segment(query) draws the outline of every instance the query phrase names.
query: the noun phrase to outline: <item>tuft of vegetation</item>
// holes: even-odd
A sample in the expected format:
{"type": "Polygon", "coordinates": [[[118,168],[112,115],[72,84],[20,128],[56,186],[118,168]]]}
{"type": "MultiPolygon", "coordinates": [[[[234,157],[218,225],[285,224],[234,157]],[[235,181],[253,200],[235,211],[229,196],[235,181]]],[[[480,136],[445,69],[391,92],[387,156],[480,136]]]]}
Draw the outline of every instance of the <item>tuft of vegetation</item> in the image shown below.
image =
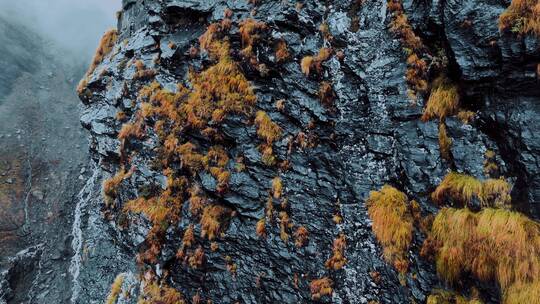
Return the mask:
{"type": "Polygon", "coordinates": [[[126,276],[122,273],[118,275],[117,275],[112,285],[111,284],[111,289],[107,298],[106,303],[107,304],[115,304],[117,301],[119,295],[122,290],[122,285],[126,276]]]}
{"type": "Polygon", "coordinates": [[[290,53],[287,45],[285,41],[283,40],[279,40],[277,43],[275,54],[277,63],[281,63],[287,61],[290,57],[290,53]]]}
{"type": "Polygon", "coordinates": [[[510,31],[521,35],[532,34],[536,36],[540,36],[540,6],[536,0],[512,0],[510,5],[499,17],[498,23],[500,31],[510,31]]]}
{"type": "Polygon", "coordinates": [[[495,152],[491,150],[487,150],[485,154],[485,159],[483,165],[484,170],[484,174],[489,177],[491,177],[497,175],[499,169],[497,164],[495,152]]]}
{"type": "Polygon", "coordinates": [[[422,94],[428,91],[428,66],[426,62],[422,57],[422,53],[424,52],[424,46],[419,36],[415,34],[404,12],[401,0],[389,0],[387,4],[389,10],[392,14],[392,21],[389,30],[398,36],[403,46],[403,48],[407,56],[407,64],[406,79],[410,89],[409,95],[415,101],[417,94],[422,94]]]}
{"type": "Polygon", "coordinates": [[[203,214],[200,221],[201,227],[201,237],[207,237],[211,241],[215,239],[220,233],[223,222],[226,216],[230,215],[230,210],[222,206],[218,205],[211,205],[204,208],[203,214]]]}
{"type": "Polygon", "coordinates": [[[267,219],[263,218],[259,220],[256,225],[256,235],[261,238],[267,237],[266,236],[266,220],[267,219]]]}
{"type": "Polygon", "coordinates": [[[347,262],[346,258],[344,257],[344,253],[346,246],[346,241],[345,234],[341,233],[333,242],[333,255],[325,263],[325,267],[329,269],[338,270],[342,268],[347,262]]]}
{"type": "Polygon", "coordinates": [[[287,212],[283,211],[281,211],[280,213],[279,211],[280,227],[280,237],[283,241],[283,242],[287,243],[290,237],[289,232],[293,225],[287,212]]]}
{"type": "Polygon", "coordinates": [[[457,283],[464,275],[471,274],[478,279],[485,282],[493,281],[498,283],[503,293],[504,303],[522,303],[513,299],[539,299],[532,296],[539,292],[533,288],[539,286],[540,274],[540,224],[519,213],[501,209],[487,209],[474,213],[467,209],[443,208],[435,218],[428,240],[434,244],[437,271],[440,277],[449,283],[457,283]]]}
{"type": "Polygon", "coordinates": [[[295,244],[297,248],[300,248],[306,245],[308,241],[309,237],[309,233],[306,227],[305,226],[301,226],[299,227],[298,227],[294,234],[295,240],[295,244]]]}
{"type": "Polygon", "coordinates": [[[478,199],[481,205],[485,207],[506,207],[511,201],[510,191],[511,187],[504,179],[489,179],[483,182],[471,176],[454,172],[449,172],[431,195],[432,200],[440,204],[447,202],[452,202],[457,203],[463,206],[470,206],[474,198],[478,199]]]}
{"type": "Polygon", "coordinates": [[[272,181],[272,190],[273,196],[276,200],[277,199],[281,198],[283,187],[281,178],[277,177],[275,177],[272,181]]]}
{"type": "Polygon", "coordinates": [[[478,299],[472,298],[474,299],[468,299],[464,297],[453,292],[448,291],[444,290],[435,290],[428,296],[426,304],[482,304],[483,302],[478,299]]]}
{"type": "Polygon", "coordinates": [[[333,103],[336,96],[332,86],[331,83],[330,83],[326,81],[322,81],[319,88],[319,94],[318,92],[320,102],[324,105],[324,106],[329,107],[333,106],[333,103]]]}
{"type": "Polygon", "coordinates": [[[432,89],[421,119],[424,121],[428,121],[437,118],[442,122],[447,117],[455,114],[458,112],[459,108],[460,97],[458,87],[445,76],[443,75],[434,80],[432,85],[432,89]]]}
{"type": "Polygon", "coordinates": [[[116,175],[108,179],[103,182],[103,193],[105,202],[107,207],[111,207],[114,203],[114,202],[118,195],[118,188],[121,183],[132,175],[132,171],[126,172],[125,169],[121,169],[116,175]]]}
{"type": "Polygon", "coordinates": [[[267,25],[263,22],[257,21],[251,18],[249,18],[244,20],[239,23],[239,30],[241,37],[243,47],[242,54],[247,57],[252,56],[253,52],[253,47],[261,37],[262,32],[267,31],[267,25]]]}
{"type": "Polygon", "coordinates": [[[451,151],[452,141],[448,136],[446,128],[446,124],[444,122],[440,122],[439,125],[439,130],[438,134],[439,138],[439,145],[440,153],[442,158],[448,161],[451,161],[451,151]]]}
{"type": "Polygon", "coordinates": [[[310,288],[312,300],[318,300],[325,296],[331,296],[333,292],[333,281],[326,277],[325,277],[311,281],[310,286],[310,288]]]}
{"type": "Polygon", "coordinates": [[[258,111],[255,118],[255,124],[257,128],[257,133],[260,138],[266,141],[266,144],[271,146],[274,142],[280,138],[282,134],[281,128],[275,123],[271,119],[266,112],[262,111],[258,111]]]}
{"type": "Polygon", "coordinates": [[[186,303],[181,293],[174,289],[166,285],[165,283],[159,284],[154,281],[149,283],[147,282],[144,287],[139,299],[137,303],[140,304],[184,304],[186,303]]]}
{"type": "Polygon", "coordinates": [[[101,64],[106,56],[112,51],[116,42],[118,38],[118,33],[116,29],[111,29],[106,31],[101,40],[90,65],[85,75],[77,87],[77,91],[80,96],[86,95],[88,94],[87,90],[88,80],[95,70],[99,64],[101,64]]]}
{"type": "Polygon", "coordinates": [[[372,229],[383,248],[384,257],[387,262],[392,263],[397,270],[401,273],[406,273],[408,267],[407,252],[412,240],[413,225],[414,221],[410,208],[408,198],[404,193],[389,185],[385,185],[378,191],[371,191],[367,200],[368,214],[373,222],[372,229]]]}
{"type": "Polygon", "coordinates": [[[313,70],[318,74],[322,74],[322,64],[330,58],[332,54],[333,50],[330,48],[321,48],[316,56],[308,56],[304,57],[301,61],[301,69],[303,73],[308,77],[313,70]]]}

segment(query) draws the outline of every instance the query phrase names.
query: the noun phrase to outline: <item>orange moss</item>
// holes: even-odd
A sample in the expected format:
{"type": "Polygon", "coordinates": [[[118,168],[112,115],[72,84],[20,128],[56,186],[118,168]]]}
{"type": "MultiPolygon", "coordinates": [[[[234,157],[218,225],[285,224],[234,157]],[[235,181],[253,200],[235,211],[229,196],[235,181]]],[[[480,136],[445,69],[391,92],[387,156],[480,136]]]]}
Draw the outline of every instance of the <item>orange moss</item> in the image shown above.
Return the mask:
{"type": "Polygon", "coordinates": [[[327,82],[328,81],[324,81],[320,83],[319,92],[319,99],[322,104],[327,107],[331,107],[335,98],[335,93],[332,87],[331,83],[327,82]]]}
{"type": "Polygon", "coordinates": [[[126,172],[125,169],[121,169],[116,175],[108,179],[103,182],[103,190],[104,198],[105,202],[108,207],[112,204],[118,195],[118,187],[125,179],[130,178],[133,172],[132,171],[126,172]]]}
{"type": "Polygon", "coordinates": [[[308,56],[304,57],[301,61],[301,69],[303,73],[308,77],[313,70],[320,74],[322,73],[322,64],[329,59],[332,54],[332,49],[328,48],[321,48],[317,56],[313,57],[314,56],[308,56]]]}
{"type": "Polygon", "coordinates": [[[444,122],[440,122],[439,125],[439,143],[440,153],[442,158],[448,161],[451,161],[451,151],[452,141],[448,136],[446,129],[446,125],[444,122]]]}
{"type": "Polygon", "coordinates": [[[288,49],[288,47],[285,41],[283,40],[279,40],[277,44],[275,54],[276,58],[276,62],[279,63],[283,62],[289,59],[290,57],[290,53],[288,49]]]}
{"type": "Polygon", "coordinates": [[[281,137],[282,131],[280,127],[275,123],[271,119],[266,112],[262,111],[258,111],[256,115],[255,122],[257,129],[257,133],[260,138],[266,141],[266,145],[272,145],[275,141],[281,137]]]}
{"type": "Polygon", "coordinates": [[[116,29],[110,29],[104,34],[100,41],[99,45],[97,49],[90,65],[84,77],[80,82],[77,88],[78,95],[83,95],[87,88],[88,80],[89,76],[94,72],[98,65],[102,63],[104,59],[112,50],[116,42],[118,37],[118,33],[116,29]]]}
{"type": "Polygon", "coordinates": [[[260,22],[250,18],[244,20],[239,23],[239,31],[241,36],[242,44],[244,48],[241,52],[246,56],[252,56],[253,51],[252,50],[254,45],[260,40],[260,36],[263,31],[267,30],[267,26],[264,22],[260,22]]]}
{"type": "Polygon", "coordinates": [[[341,269],[347,262],[346,258],[344,257],[344,253],[346,245],[346,239],[344,234],[343,233],[339,235],[339,237],[334,240],[333,245],[333,254],[325,263],[325,267],[330,269],[337,270],[341,269]]]}
{"type": "Polygon", "coordinates": [[[300,248],[304,246],[305,246],[308,241],[309,237],[309,233],[307,229],[303,226],[299,226],[301,227],[298,227],[294,234],[295,238],[295,243],[296,247],[300,248]]]}
{"type": "Polygon", "coordinates": [[[186,248],[188,248],[192,246],[195,240],[194,231],[194,227],[193,225],[189,225],[189,227],[185,230],[184,235],[182,241],[182,246],[186,248]]]}
{"type": "Polygon", "coordinates": [[[275,199],[279,199],[281,197],[282,193],[282,189],[283,187],[281,178],[277,177],[275,177],[272,181],[272,190],[273,196],[275,199]]]}
{"type": "Polygon", "coordinates": [[[282,211],[279,213],[280,223],[280,237],[286,244],[288,241],[290,236],[288,232],[291,227],[292,229],[292,224],[289,216],[286,211],[282,211]]]}
{"type": "Polygon", "coordinates": [[[222,228],[223,222],[228,215],[230,215],[230,210],[222,206],[218,205],[211,205],[205,207],[200,221],[201,227],[201,237],[207,237],[211,241],[215,239],[220,233],[222,228]]]}
{"type": "Polygon", "coordinates": [[[264,217],[257,222],[256,229],[256,235],[261,238],[267,237],[266,236],[266,221],[264,217]]]}
{"type": "Polygon", "coordinates": [[[528,298],[539,291],[530,288],[539,285],[540,271],[540,256],[536,253],[540,252],[540,225],[534,221],[518,213],[500,209],[487,209],[474,213],[467,209],[459,209],[443,208],[435,218],[431,232],[428,239],[437,244],[435,249],[437,270],[440,277],[450,283],[456,283],[465,275],[470,273],[478,279],[485,282],[494,281],[498,283],[503,293],[504,303],[518,303],[513,299],[535,299],[528,298]]]}
{"type": "Polygon", "coordinates": [[[188,263],[191,268],[195,269],[199,269],[203,265],[205,258],[204,249],[200,246],[198,246],[196,250],[188,257],[188,263]]]}
{"type": "Polygon", "coordinates": [[[408,267],[407,252],[412,240],[413,224],[414,221],[411,212],[407,196],[398,190],[390,186],[386,185],[379,191],[372,191],[367,199],[368,213],[372,221],[372,230],[383,248],[384,253],[384,257],[388,262],[393,263],[397,270],[401,273],[405,273],[408,267]]]}
{"type": "Polygon", "coordinates": [[[115,304],[117,301],[119,295],[122,290],[122,285],[124,281],[125,276],[123,273],[118,275],[117,276],[111,286],[111,289],[107,298],[106,303],[107,304],[115,304]]]}
{"type": "Polygon", "coordinates": [[[510,5],[500,16],[498,22],[500,31],[509,31],[519,34],[532,34],[536,36],[540,36],[540,4],[535,0],[512,0],[510,5]]]}
{"type": "Polygon", "coordinates": [[[311,281],[310,286],[310,288],[312,300],[318,300],[325,296],[331,296],[333,292],[333,281],[326,277],[325,277],[311,281]]]}
{"type": "Polygon", "coordinates": [[[460,97],[457,86],[444,76],[441,76],[434,80],[432,85],[433,87],[425,108],[421,119],[424,121],[428,121],[437,118],[442,121],[447,117],[456,114],[459,108],[460,97]]]}
{"type": "Polygon", "coordinates": [[[159,284],[154,281],[149,283],[147,281],[144,287],[139,299],[137,303],[140,304],[185,304],[183,296],[176,290],[166,285],[165,283],[159,284]]]}

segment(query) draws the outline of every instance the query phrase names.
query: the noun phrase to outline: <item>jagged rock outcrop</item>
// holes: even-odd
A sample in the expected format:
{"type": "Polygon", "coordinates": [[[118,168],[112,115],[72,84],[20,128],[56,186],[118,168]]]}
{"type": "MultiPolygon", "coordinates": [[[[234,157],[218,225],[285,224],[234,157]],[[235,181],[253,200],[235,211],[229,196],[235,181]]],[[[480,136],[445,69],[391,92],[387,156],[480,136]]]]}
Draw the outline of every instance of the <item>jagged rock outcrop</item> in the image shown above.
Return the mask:
{"type": "MultiPolygon", "coordinates": [[[[86,80],[80,93],[86,108],[81,121],[91,133],[91,154],[97,166],[85,200],[81,225],[84,254],[79,253],[80,271],[75,280],[78,287],[74,302],[93,303],[104,300],[116,275],[122,272],[148,274],[153,273],[190,300],[195,294],[214,303],[308,303],[314,301],[309,283],[325,276],[333,280],[333,294],[318,301],[340,303],[422,303],[433,288],[441,286],[431,262],[421,259],[418,254],[424,235],[416,231],[410,252],[409,273],[403,276],[383,260],[381,249],[372,234],[365,201],[370,192],[389,182],[419,202],[424,215],[438,210],[428,196],[451,168],[482,178],[485,151],[494,150],[500,173],[514,183],[513,206],[533,216],[539,217],[538,140],[534,137],[539,109],[534,60],[535,43],[498,32],[497,19],[505,4],[481,4],[477,1],[457,2],[405,2],[404,6],[416,31],[433,47],[442,47],[449,58],[450,77],[461,86],[465,108],[477,111],[476,118],[469,126],[454,118],[447,118],[448,131],[453,140],[451,161],[443,160],[439,151],[437,122],[421,122],[422,102],[415,105],[407,98],[406,64],[400,43],[388,29],[390,18],[384,1],[304,1],[301,6],[285,1],[206,1],[124,1],[118,25],[118,42],[86,80]],[[166,228],[155,263],[136,263],[137,256],[151,245],[146,237],[152,225],[142,216],[125,213],[127,202],[166,186],[166,176],[156,163],[161,140],[149,123],[143,135],[121,141],[116,138],[124,125],[116,117],[126,115],[124,122],[137,124],[141,109],[140,91],[154,81],[175,93],[177,83],[192,90],[187,71],[204,71],[214,64],[213,57],[200,48],[199,38],[210,25],[229,16],[233,24],[227,35],[231,46],[231,56],[253,87],[258,99],[253,111],[262,110],[282,129],[282,136],[274,142],[274,156],[289,163],[288,169],[265,165],[259,147],[262,143],[251,115],[227,115],[216,127],[224,139],[220,142],[231,160],[241,156],[246,169],[235,171],[233,160],[226,165],[231,174],[227,191],[220,192],[216,178],[202,171],[189,177],[214,204],[230,209],[232,216],[224,220],[223,234],[216,238],[217,248],[202,236],[198,218],[190,214],[187,199],[179,213],[180,219],[166,228]],[[267,200],[276,175],[282,180],[285,205],[274,202],[275,208],[286,213],[293,229],[285,226],[291,236],[299,225],[309,230],[307,246],[298,249],[292,240],[282,241],[284,217],[266,223],[266,239],[256,235],[257,222],[265,216],[267,200]],[[194,224],[196,242],[204,250],[205,260],[200,267],[192,268],[175,256],[189,225],[194,224]],[[237,26],[251,16],[267,25],[253,49],[255,64],[240,52],[245,46],[237,26]],[[300,64],[303,57],[316,55],[322,47],[332,47],[336,53],[321,64],[321,74],[304,75],[300,64]],[[119,184],[115,207],[105,203],[100,190],[102,182],[123,169],[131,171],[119,184]],[[326,269],[325,264],[332,254],[332,243],[342,232],[346,237],[345,266],[339,270],[326,269]],[[335,97],[330,105],[322,103],[318,95],[322,80],[332,84],[335,97]],[[286,43],[292,58],[279,62],[273,49],[280,40],[286,43]],[[152,71],[149,77],[140,77],[142,71],[152,71]],[[482,13],[471,13],[482,5],[482,13]],[[332,221],[338,214],[344,221],[332,221]],[[284,99],[284,107],[275,104],[284,99]],[[319,29],[326,22],[327,30],[319,29]]],[[[205,148],[214,145],[207,135],[188,131],[180,141],[192,141],[205,148]]],[[[486,302],[497,301],[496,292],[481,285],[486,302]]],[[[131,282],[132,302],[137,299],[139,284],[131,282]]],[[[181,172],[183,164],[173,168],[181,172]]]]}

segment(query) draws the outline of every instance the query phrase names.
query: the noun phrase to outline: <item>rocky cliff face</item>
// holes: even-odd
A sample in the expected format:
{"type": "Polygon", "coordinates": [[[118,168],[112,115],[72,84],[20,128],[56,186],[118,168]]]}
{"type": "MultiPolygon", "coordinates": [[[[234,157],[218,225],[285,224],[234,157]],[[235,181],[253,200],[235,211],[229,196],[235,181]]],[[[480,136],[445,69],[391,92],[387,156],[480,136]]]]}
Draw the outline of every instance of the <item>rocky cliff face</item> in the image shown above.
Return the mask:
{"type": "MultiPolygon", "coordinates": [[[[90,131],[91,152],[95,169],[80,199],[74,227],[73,303],[97,303],[106,298],[115,276],[123,273],[122,289],[128,292],[117,294],[119,303],[134,303],[141,292],[140,281],[161,281],[181,292],[189,302],[197,303],[198,297],[218,303],[308,303],[314,301],[341,303],[423,303],[432,289],[444,286],[437,278],[432,263],[418,257],[424,234],[416,232],[410,252],[408,274],[400,274],[383,259],[381,248],[373,236],[365,202],[370,191],[391,183],[419,202],[424,216],[439,209],[428,197],[448,171],[455,170],[482,178],[486,151],[494,151],[499,175],[512,182],[512,207],[538,219],[540,213],[539,141],[535,134],[540,125],[537,116],[540,110],[536,70],[539,57],[537,37],[499,33],[496,21],[508,2],[448,1],[404,1],[403,6],[413,28],[423,41],[431,64],[442,59],[449,78],[461,88],[461,107],[475,113],[469,125],[454,117],[446,118],[448,133],[453,140],[451,157],[443,159],[439,149],[438,122],[422,122],[423,97],[413,104],[407,95],[406,62],[401,43],[388,28],[392,18],[385,1],[303,1],[300,5],[291,1],[184,1],[180,0],[150,1],[124,0],[119,20],[117,42],[85,79],[80,91],[85,108],[81,123],[90,131]],[[256,96],[256,103],[246,111],[232,111],[207,121],[204,130],[182,124],[177,134],[161,128],[182,144],[190,142],[200,154],[217,145],[225,151],[225,164],[214,167],[229,173],[226,186],[212,170],[188,170],[186,156],[163,165],[165,144],[155,116],[145,114],[144,102],[158,90],[166,96],[189,100],[194,92],[211,95],[209,100],[220,99],[214,88],[205,85],[213,75],[203,74],[224,57],[238,67],[225,70],[240,83],[247,78],[256,96]],[[149,216],[150,198],[163,197],[172,176],[188,185],[192,194],[175,196],[176,210],[167,205],[163,223],[157,227],[149,216]],[[220,24],[214,39],[228,41],[231,51],[218,56],[199,39],[213,23],[220,24]],[[325,266],[340,235],[345,235],[345,266],[337,271],[325,266]],[[208,227],[192,209],[194,196],[204,198],[203,214],[220,223],[217,238],[208,237],[208,227]],[[261,122],[254,119],[256,111],[264,111],[282,132],[273,141],[260,134],[261,122]],[[316,56],[322,48],[332,48],[332,55],[312,65],[308,76],[300,65],[305,56],[316,56]],[[333,294],[317,299],[312,281],[326,277],[333,281],[333,294]],[[115,189],[105,203],[102,193],[102,182],[116,175],[115,189]],[[262,27],[240,29],[249,17],[265,23],[262,27]],[[309,238],[296,247],[300,226],[308,231],[309,238]],[[290,57],[275,55],[279,44],[286,44],[290,57]],[[265,237],[255,229],[266,213],[265,237]],[[185,233],[194,228],[195,239],[186,247],[185,233]],[[129,200],[146,198],[138,208],[129,207],[129,200]],[[207,206],[218,206],[223,212],[213,216],[207,206]],[[276,195],[276,177],[284,187],[276,195]],[[125,129],[125,123],[140,130],[125,129]],[[264,155],[269,144],[272,155],[264,155]]],[[[479,285],[483,298],[487,303],[499,301],[495,288],[479,285]]],[[[168,100],[155,97],[154,107],[168,100]]]]}

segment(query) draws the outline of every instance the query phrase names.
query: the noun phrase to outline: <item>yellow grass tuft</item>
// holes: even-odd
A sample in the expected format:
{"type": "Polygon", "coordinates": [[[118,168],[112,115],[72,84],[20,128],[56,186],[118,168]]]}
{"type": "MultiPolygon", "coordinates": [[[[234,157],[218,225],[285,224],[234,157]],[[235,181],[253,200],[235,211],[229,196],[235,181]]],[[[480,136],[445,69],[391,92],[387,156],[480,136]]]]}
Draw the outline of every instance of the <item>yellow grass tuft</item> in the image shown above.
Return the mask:
{"type": "Polygon", "coordinates": [[[106,301],[106,304],[115,304],[117,301],[119,295],[122,290],[122,285],[124,281],[125,275],[122,273],[118,275],[117,276],[111,286],[111,289],[106,301]]]}
{"type": "Polygon", "coordinates": [[[223,222],[228,215],[230,215],[230,210],[222,206],[218,205],[213,205],[205,207],[200,221],[201,227],[201,237],[207,237],[211,241],[215,239],[220,233],[222,228],[223,222]]]}
{"type": "Polygon", "coordinates": [[[519,34],[533,34],[536,36],[540,36],[540,4],[535,0],[512,0],[510,6],[499,16],[499,29],[502,31],[510,31],[519,34]]]}
{"type": "Polygon", "coordinates": [[[469,206],[474,198],[478,199],[483,207],[505,207],[511,202],[511,198],[510,194],[511,188],[509,184],[503,179],[489,179],[483,182],[471,176],[454,172],[449,172],[431,196],[432,200],[440,204],[450,201],[458,203],[464,206],[469,206]]]}
{"type": "Polygon", "coordinates": [[[441,157],[446,160],[449,161],[451,160],[451,151],[452,141],[448,136],[446,129],[446,125],[444,122],[440,122],[439,125],[439,145],[441,157]]]}
{"type": "Polygon", "coordinates": [[[465,275],[470,273],[478,279],[485,282],[496,281],[501,288],[505,304],[512,303],[523,303],[517,299],[539,299],[531,296],[537,295],[540,277],[540,224],[519,213],[501,209],[487,209],[474,213],[467,209],[460,209],[444,208],[439,212],[434,221],[428,240],[436,244],[435,251],[437,271],[440,277],[450,283],[456,283],[465,275]]]}
{"type": "Polygon", "coordinates": [[[275,123],[271,119],[266,112],[262,111],[258,111],[256,115],[255,122],[257,129],[257,133],[260,138],[266,141],[266,145],[272,145],[275,141],[281,137],[282,131],[280,127],[275,123]]]}
{"type": "Polygon", "coordinates": [[[181,293],[174,289],[168,286],[164,283],[159,285],[157,282],[147,282],[143,289],[143,290],[137,303],[140,304],[184,304],[186,303],[181,293]]]}
{"type": "Polygon", "coordinates": [[[325,267],[329,269],[338,270],[342,268],[347,262],[346,258],[344,257],[344,253],[346,246],[346,239],[344,234],[342,233],[334,240],[333,245],[333,254],[325,263],[325,267]]]}
{"type": "Polygon", "coordinates": [[[408,199],[405,194],[393,187],[386,185],[379,191],[371,191],[367,200],[368,214],[373,222],[372,229],[375,235],[383,248],[384,257],[387,262],[392,263],[400,273],[405,273],[408,268],[407,252],[412,240],[413,225],[414,221],[411,213],[408,199]]]}
{"type": "Polygon", "coordinates": [[[442,121],[447,117],[456,114],[459,108],[460,97],[457,86],[444,76],[441,76],[433,81],[432,90],[423,113],[422,120],[427,121],[437,118],[442,121]]]}

